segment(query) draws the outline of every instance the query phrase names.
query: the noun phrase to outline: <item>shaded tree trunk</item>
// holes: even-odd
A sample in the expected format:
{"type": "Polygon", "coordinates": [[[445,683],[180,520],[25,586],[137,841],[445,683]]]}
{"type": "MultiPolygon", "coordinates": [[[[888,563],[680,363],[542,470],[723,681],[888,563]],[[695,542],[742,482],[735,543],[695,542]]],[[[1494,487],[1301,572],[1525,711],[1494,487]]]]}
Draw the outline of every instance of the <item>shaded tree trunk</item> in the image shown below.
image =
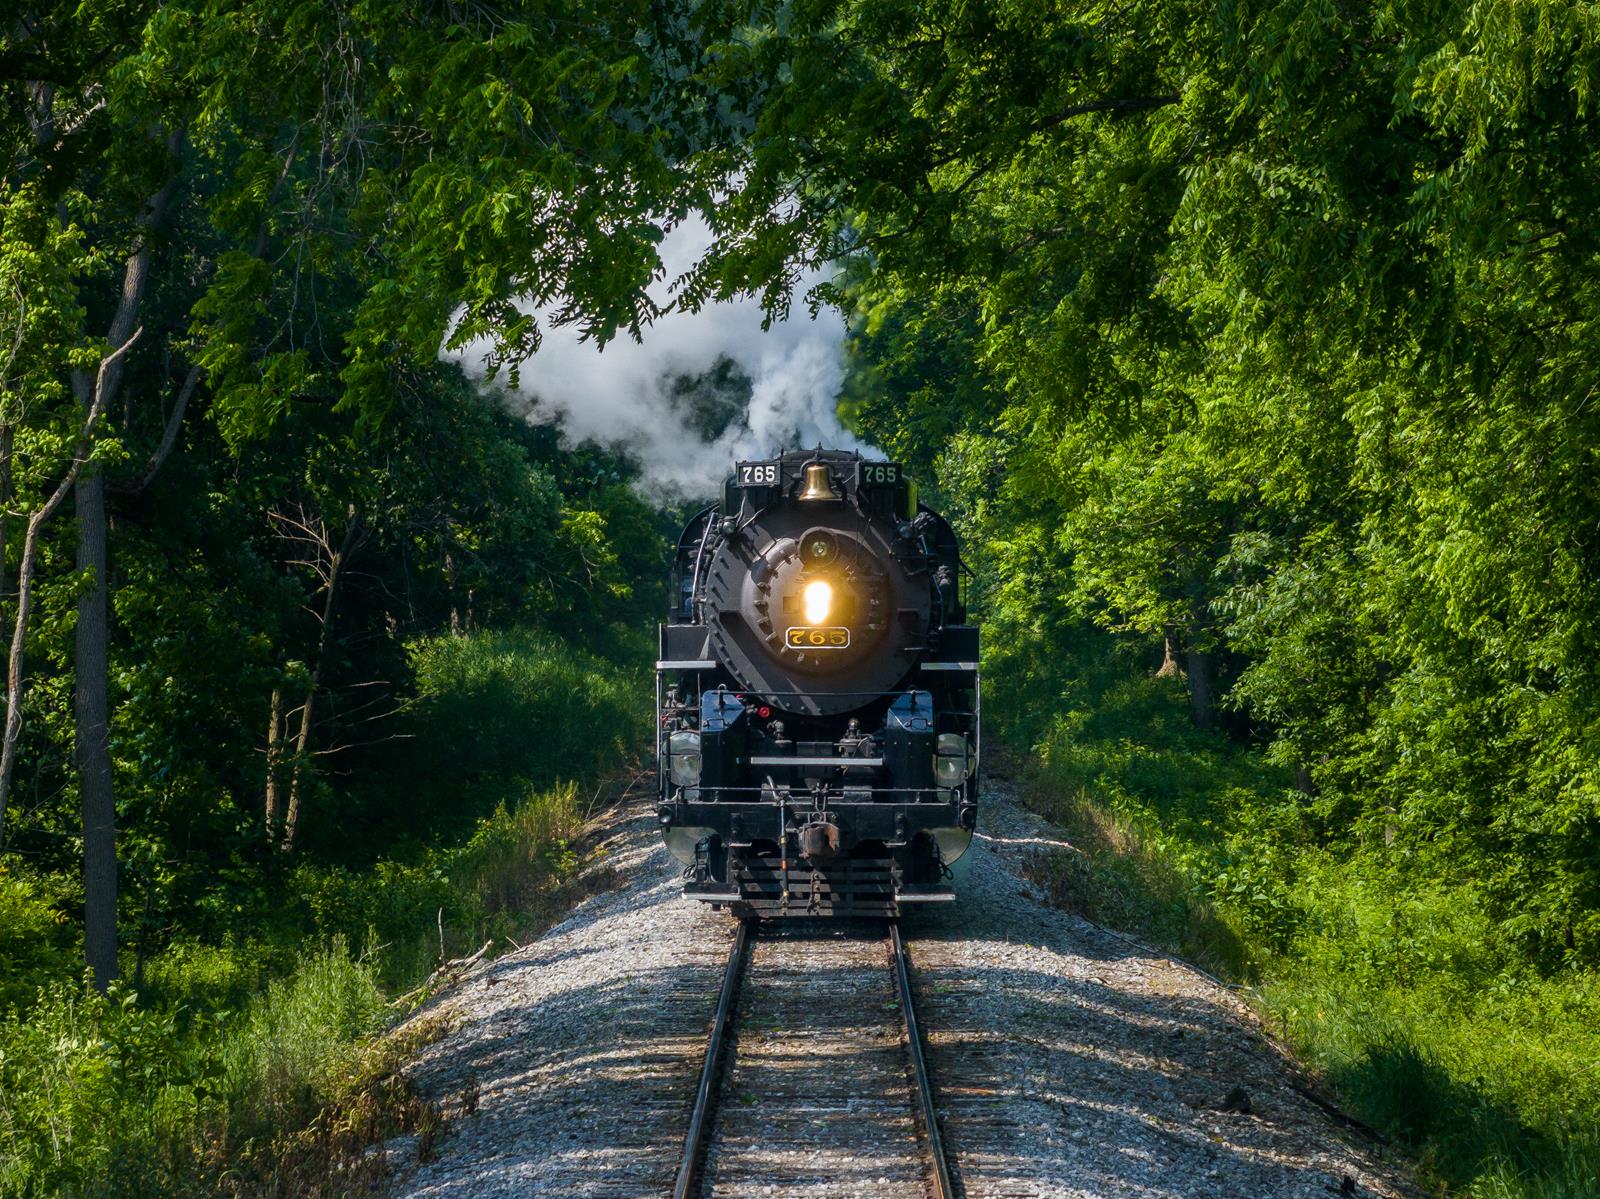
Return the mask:
{"type": "Polygon", "coordinates": [[[1156,673],[1157,678],[1169,678],[1181,676],[1182,671],[1179,663],[1180,641],[1177,625],[1168,622],[1163,628],[1162,661],[1156,673]]]}
{"type": "MultiPolygon", "coordinates": [[[[92,574],[92,586],[79,599],[77,614],[75,676],[75,753],[82,802],[85,874],[85,956],[97,988],[103,991],[117,975],[115,796],[108,730],[109,642],[107,523],[104,476],[96,466],[78,475],[75,491],[78,530],[77,569],[92,574]]],[[[176,169],[140,214],[134,248],[126,260],[120,297],[109,327],[108,341],[114,346],[130,341],[147,284],[151,260],[150,233],[160,223],[177,181],[176,169]]],[[[108,409],[118,393],[123,372],[119,354],[105,360],[92,386],[85,372],[73,372],[73,389],[86,410],[95,404],[108,409]]],[[[181,148],[181,134],[173,131],[166,140],[167,153],[176,160],[181,148]]]]}
{"type": "Polygon", "coordinates": [[[117,976],[117,878],[115,797],[108,731],[108,680],[107,529],[103,474],[97,469],[80,476],[75,490],[79,531],[76,569],[94,580],[78,601],[76,634],[75,743],[83,823],[85,901],[85,956],[97,988],[103,991],[117,976]]]}
{"type": "Polygon", "coordinates": [[[340,545],[329,556],[319,637],[310,680],[300,714],[300,721],[292,766],[285,812],[282,844],[285,851],[293,850],[302,808],[305,781],[309,775],[308,769],[315,705],[332,635],[344,566],[360,538],[362,530],[361,518],[352,508],[347,529],[340,545]]]}
{"type": "Polygon", "coordinates": [[[269,846],[277,846],[282,807],[281,798],[284,731],[283,691],[281,687],[274,687],[271,698],[267,747],[264,816],[264,831],[269,846]]]}
{"type": "Polygon", "coordinates": [[[1214,727],[1216,711],[1216,677],[1218,657],[1211,635],[1212,620],[1206,596],[1209,564],[1205,559],[1191,556],[1183,573],[1185,596],[1188,613],[1185,641],[1187,674],[1193,724],[1199,729],[1208,730],[1214,727]]]}
{"type": "Polygon", "coordinates": [[[1200,729],[1209,729],[1213,727],[1215,714],[1215,687],[1216,653],[1210,650],[1198,650],[1191,645],[1187,654],[1187,667],[1193,723],[1200,729]]]}

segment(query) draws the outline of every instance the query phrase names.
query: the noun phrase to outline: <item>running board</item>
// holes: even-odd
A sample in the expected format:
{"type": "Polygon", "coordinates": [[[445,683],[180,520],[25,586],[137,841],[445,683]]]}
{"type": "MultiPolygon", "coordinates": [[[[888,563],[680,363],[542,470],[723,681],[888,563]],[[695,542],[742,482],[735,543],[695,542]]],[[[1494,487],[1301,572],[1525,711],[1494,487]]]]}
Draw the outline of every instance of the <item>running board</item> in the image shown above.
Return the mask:
{"type": "Polygon", "coordinates": [[[704,902],[717,903],[731,903],[738,902],[743,897],[738,890],[720,889],[715,890],[699,888],[694,884],[685,884],[684,893],[685,897],[704,902]]]}
{"type": "Polygon", "coordinates": [[[956,896],[953,890],[947,888],[938,890],[915,890],[901,889],[895,897],[900,904],[917,903],[947,903],[956,901],[956,896]]]}

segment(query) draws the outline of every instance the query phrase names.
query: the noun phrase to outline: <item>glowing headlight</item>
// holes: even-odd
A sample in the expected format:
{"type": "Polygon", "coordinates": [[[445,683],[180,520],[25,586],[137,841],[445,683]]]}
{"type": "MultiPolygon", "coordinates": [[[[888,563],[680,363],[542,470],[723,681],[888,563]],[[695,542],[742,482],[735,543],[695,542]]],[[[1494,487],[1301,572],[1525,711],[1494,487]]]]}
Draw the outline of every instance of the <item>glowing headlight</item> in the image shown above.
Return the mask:
{"type": "Polygon", "coordinates": [[[674,784],[687,787],[696,786],[699,782],[701,766],[701,743],[699,731],[682,730],[671,733],[668,740],[669,764],[669,775],[674,784]]]}
{"type": "Polygon", "coordinates": [[[951,788],[959,786],[971,773],[970,747],[966,737],[958,733],[943,733],[938,736],[934,758],[934,771],[936,782],[940,787],[951,788]]]}
{"type": "Polygon", "coordinates": [[[832,591],[830,584],[822,580],[814,580],[805,586],[802,595],[805,619],[808,624],[819,625],[827,620],[831,609],[832,591]]]}

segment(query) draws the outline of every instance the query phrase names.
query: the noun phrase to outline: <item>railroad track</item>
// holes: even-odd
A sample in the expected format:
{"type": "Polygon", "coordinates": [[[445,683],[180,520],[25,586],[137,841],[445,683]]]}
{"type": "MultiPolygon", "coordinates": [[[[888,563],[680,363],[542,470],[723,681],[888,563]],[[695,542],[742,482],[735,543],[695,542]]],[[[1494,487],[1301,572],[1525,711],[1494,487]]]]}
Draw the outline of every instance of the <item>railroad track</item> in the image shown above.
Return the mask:
{"type": "Polygon", "coordinates": [[[830,922],[814,928],[799,923],[761,932],[741,922],[727,963],[675,1187],[673,1199],[703,1199],[768,1194],[786,1197],[868,1195],[881,1199],[904,1195],[956,1199],[944,1153],[912,993],[910,964],[897,924],[852,925],[830,922]]]}

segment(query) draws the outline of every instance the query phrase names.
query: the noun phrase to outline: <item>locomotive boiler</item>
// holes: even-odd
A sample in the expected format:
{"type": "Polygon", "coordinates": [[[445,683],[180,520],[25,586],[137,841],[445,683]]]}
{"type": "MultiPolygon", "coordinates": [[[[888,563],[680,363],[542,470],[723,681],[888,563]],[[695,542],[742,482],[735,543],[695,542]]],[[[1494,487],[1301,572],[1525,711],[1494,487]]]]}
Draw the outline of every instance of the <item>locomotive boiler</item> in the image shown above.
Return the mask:
{"type": "Polygon", "coordinates": [[[948,521],[917,501],[917,489],[897,464],[821,449],[737,463],[720,501],[691,518],[676,547],[671,617],[660,628],[657,674],[659,818],[668,848],[685,867],[685,894],[746,916],[898,916],[906,905],[953,901],[950,867],[970,845],[977,813],[980,716],[978,629],[965,620],[959,543],[948,521]]]}

